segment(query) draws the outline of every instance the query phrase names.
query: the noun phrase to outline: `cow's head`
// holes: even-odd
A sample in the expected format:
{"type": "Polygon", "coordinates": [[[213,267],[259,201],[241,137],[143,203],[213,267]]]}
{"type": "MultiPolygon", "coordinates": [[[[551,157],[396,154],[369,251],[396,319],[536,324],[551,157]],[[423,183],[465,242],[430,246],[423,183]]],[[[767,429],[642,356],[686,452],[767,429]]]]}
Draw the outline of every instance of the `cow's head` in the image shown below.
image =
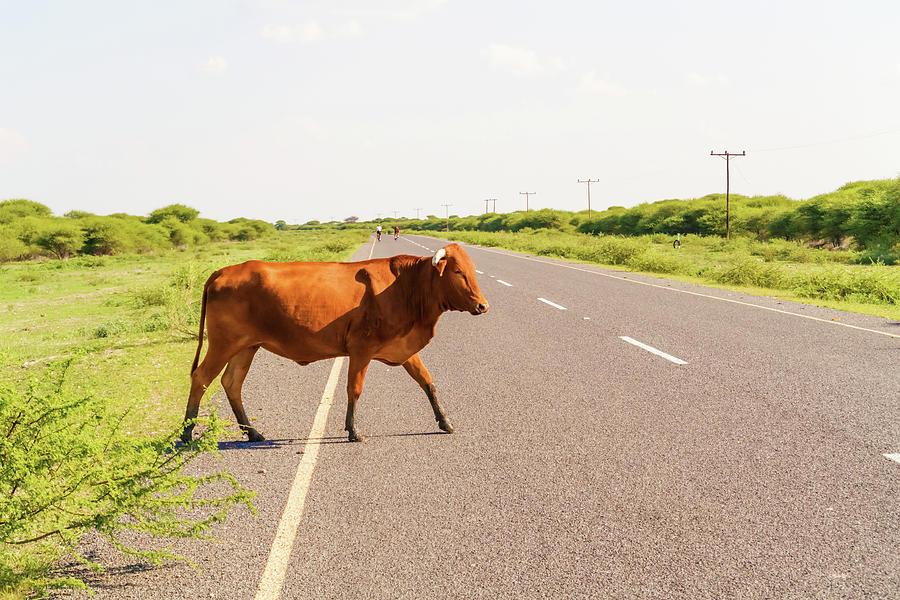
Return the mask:
{"type": "Polygon", "coordinates": [[[432,264],[436,270],[444,297],[451,310],[466,311],[474,315],[483,314],[488,310],[489,306],[481,291],[476,278],[475,265],[465,251],[457,243],[452,243],[438,250],[432,258],[432,264]]]}

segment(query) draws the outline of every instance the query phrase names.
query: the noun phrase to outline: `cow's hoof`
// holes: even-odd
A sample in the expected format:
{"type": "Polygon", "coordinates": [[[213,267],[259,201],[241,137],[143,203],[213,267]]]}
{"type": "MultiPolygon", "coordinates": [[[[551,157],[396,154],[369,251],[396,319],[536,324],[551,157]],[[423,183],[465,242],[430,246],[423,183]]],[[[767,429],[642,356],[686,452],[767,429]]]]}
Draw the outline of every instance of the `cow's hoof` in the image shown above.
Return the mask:
{"type": "Polygon", "coordinates": [[[252,429],[247,431],[248,442],[255,443],[265,441],[265,437],[256,431],[256,430],[252,429]]]}
{"type": "Polygon", "coordinates": [[[183,444],[191,444],[193,440],[192,437],[192,430],[185,430],[180,437],[181,440],[183,444]]]}
{"type": "Polygon", "coordinates": [[[354,431],[351,431],[348,436],[348,442],[363,442],[366,440],[366,436],[361,435],[354,431]]]}
{"type": "Polygon", "coordinates": [[[447,433],[454,433],[455,430],[449,420],[438,421],[439,428],[443,431],[447,433]]]}

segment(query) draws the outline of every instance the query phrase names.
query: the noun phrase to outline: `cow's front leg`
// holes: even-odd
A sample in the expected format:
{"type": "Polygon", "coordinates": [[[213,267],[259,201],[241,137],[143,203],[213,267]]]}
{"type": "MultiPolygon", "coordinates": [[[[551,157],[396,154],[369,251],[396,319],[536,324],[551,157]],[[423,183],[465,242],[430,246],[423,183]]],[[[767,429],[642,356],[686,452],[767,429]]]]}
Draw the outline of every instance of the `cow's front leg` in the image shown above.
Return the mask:
{"type": "Polygon", "coordinates": [[[347,389],[348,397],[348,403],[345,421],[345,430],[348,431],[348,440],[351,442],[360,442],[365,440],[365,437],[359,434],[356,428],[355,421],[355,411],[356,403],[361,394],[366,373],[370,360],[351,356],[349,361],[348,374],[348,385],[347,389]]]}
{"type": "Polygon", "coordinates": [[[410,375],[420,386],[424,390],[433,410],[435,418],[440,429],[448,433],[454,433],[454,429],[438,400],[433,379],[427,370],[418,354],[415,354],[406,361],[403,366],[410,375]]]}

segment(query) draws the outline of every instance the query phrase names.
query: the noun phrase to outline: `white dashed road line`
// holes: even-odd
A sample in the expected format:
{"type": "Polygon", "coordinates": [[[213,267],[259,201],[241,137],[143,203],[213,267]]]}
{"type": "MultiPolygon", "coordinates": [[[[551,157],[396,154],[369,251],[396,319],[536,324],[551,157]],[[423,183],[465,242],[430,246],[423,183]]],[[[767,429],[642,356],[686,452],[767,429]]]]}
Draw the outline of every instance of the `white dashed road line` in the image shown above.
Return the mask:
{"type": "Polygon", "coordinates": [[[497,278],[497,282],[502,284],[508,287],[512,287],[512,284],[508,283],[505,281],[498,279],[497,278]]]}
{"type": "Polygon", "coordinates": [[[476,269],[476,273],[479,274],[484,274],[484,272],[476,269]]]}
{"type": "Polygon", "coordinates": [[[650,346],[637,341],[627,336],[619,336],[619,338],[626,342],[636,346],[672,362],[676,364],[683,365],[689,364],[687,362],[670,355],[650,346]]]}
{"type": "Polygon", "coordinates": [[[889,460],[899,463],[900,463],[900,453],[887,453],[882,455],[889,460]]]}
{"type": "Polygon", "coordinates": [[[562,306],[544,298],[540,297],[539,296],[538,300],[556,308],[562,310],[567,310],[566,307],[562,306]]]}

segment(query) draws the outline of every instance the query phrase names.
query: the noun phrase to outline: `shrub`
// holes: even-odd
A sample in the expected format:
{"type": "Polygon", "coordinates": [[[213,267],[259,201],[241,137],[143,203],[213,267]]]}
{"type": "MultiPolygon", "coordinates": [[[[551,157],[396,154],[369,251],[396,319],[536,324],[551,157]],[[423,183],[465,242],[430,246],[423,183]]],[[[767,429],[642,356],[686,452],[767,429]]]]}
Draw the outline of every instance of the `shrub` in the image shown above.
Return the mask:
{"type": "Polygon", "coordinates": [[[46,206],[37,202],[24,199],[13,199],[0,202],[0,224],[9,223],[27,217],[49,217],[51,213],[50,209],[46,206]]]}
{"type": "Polygon", "coordinates": [[[28,246],[16,237],[15,237],[11,228],[0,226],[0,263],[17,260],[24,258],[28,255],[28,246]]]}
{"type": "Polygon", "coordinates": [[[116,414],[97,399],[65,390],[65,375],[74,358],[57,365],[62,375],[42,389],[34,383],[25,394],[6,385],[0,388],[0,506],[0,587],[35,592],[49,587],[70,586],[85,587],[76,578],[51,577],[49,567],[59,548],[92,565],[78,553],[79,535],[89,530],[97,531],[121,551],[159,564],[163,560],[180,558],[165,550],[144,550],[121,541],[121,533],[134,530],[155,537],[204,539],[210,526],[224,519],[231,508],[241,503],[252,510],[252,493],[243,489],[233,477],[223,472],[202,476],[186,476],[181,469],[204,452],[217,452],[217,443],[223,432],[222,422],[212,416],[207,429],[192,446],[176,443],[181,427],[166,436],[154,439],[135,439],[121,430],[125,414],[116,414]]]}
{"type": "Polygon", "coordinates": [[[685,259],[676,253],[667,251],[650,250],[633,256],[625,263],[629,269],[655,273],[687,273],[691,271],[690,263],[685,259]]]}
{"type": "Polygon", "coordinates": [[[84,232],[78,224],[64,219],[49,222],[37,232],[34,238],[34,243],[49,252],[54,256],[62,260],[66,260],[82,248],[85,237],[84,232]]]}
{"type": "Polygon", "coordinates": [[[746,285],[758,287],[778,288],[782,286],[785,280],[784,272],[779,266],[748,256],[736,256],[731,263],[716,270],[713,276],[715,280],[723,283],[737,285],[746,285]]]}
{"type": "Polygon", "coordinates": [[[154,210],[147,219],[147,223],[162,223],[165,219],[173,218],[179,222],[186,223],[197,218],[199,211],[190,207],[180,204],[172,204],[162,208],[154,210]]]}

